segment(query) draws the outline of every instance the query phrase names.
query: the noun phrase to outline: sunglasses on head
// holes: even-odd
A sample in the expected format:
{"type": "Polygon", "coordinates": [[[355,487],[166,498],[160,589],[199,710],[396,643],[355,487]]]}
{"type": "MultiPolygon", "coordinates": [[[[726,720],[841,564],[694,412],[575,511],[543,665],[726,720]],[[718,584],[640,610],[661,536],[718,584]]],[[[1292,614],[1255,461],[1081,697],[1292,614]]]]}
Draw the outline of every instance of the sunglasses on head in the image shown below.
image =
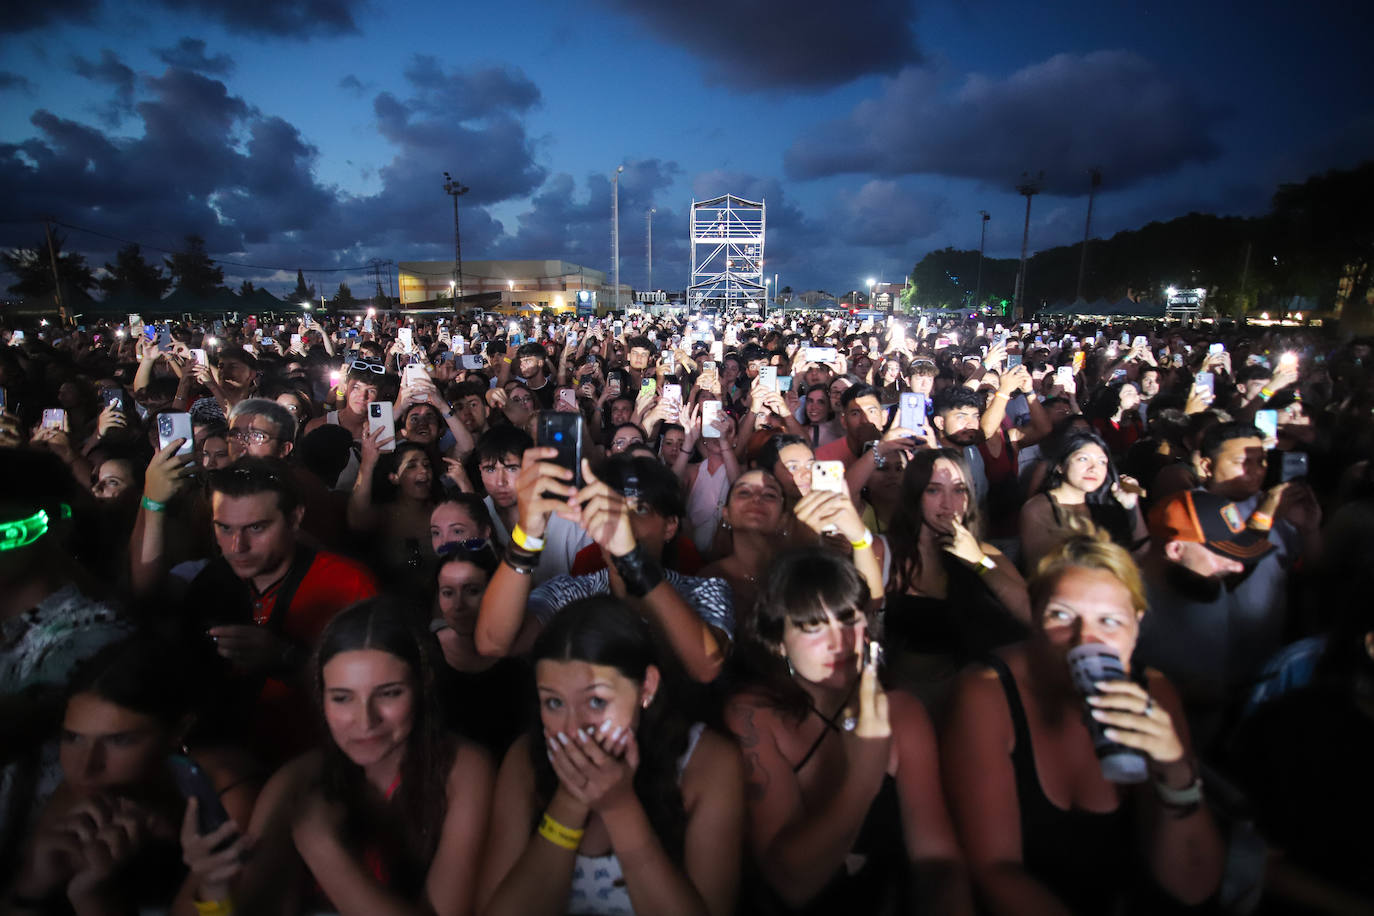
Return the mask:
{"type": "Polygon", "coordinates": [[[385,374],[386,370],[384,365],[379,363],[373,363],[361,360],[355,360],[350,363],[350,369],[365,372],[372,372],[378,374],[385,374]]]}

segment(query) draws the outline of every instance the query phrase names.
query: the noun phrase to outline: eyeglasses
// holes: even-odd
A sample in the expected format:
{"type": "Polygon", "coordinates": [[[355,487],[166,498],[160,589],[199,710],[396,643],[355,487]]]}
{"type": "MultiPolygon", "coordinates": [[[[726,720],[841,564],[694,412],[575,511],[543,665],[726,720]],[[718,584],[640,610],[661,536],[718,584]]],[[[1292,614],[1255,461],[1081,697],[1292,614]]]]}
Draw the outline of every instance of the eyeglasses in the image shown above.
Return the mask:
{"type": "Polygon", "coordinates": [[[270,440],[278,439],[281,437],[270,434],[262,430],[249,428],[251,429],[234,430],[229,433],[227,438],[237,441],[241,443],[245,442],[255,445],[260,445],[270,440]]]}
{"type": "Polygon", "coordinates": [[[386,371],[384,364],[367,362],[362,360],[355,360],[350,363],[350,369],[362,372],[372,372],[381,375],[385,375],[386,371]]]}

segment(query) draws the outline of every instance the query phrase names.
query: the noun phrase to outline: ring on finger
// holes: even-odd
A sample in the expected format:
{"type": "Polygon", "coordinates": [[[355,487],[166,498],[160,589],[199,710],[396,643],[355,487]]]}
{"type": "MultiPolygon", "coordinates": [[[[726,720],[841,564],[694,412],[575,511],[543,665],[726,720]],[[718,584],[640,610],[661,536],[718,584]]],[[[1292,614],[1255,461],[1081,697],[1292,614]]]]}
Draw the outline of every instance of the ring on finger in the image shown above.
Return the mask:
{"type": "Polygon", "coordinates": [[[1148,697],[1143,711],[1143,715],[1151,717],[1156,707],[1154,699],[1150,697],[1148,697]]]}

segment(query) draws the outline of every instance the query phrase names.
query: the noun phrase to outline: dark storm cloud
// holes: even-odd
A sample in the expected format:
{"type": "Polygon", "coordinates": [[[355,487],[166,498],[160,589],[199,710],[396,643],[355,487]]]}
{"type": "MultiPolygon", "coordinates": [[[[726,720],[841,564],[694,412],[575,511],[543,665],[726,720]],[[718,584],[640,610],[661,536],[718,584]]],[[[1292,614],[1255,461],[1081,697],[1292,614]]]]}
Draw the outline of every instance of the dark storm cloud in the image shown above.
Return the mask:
{"type": "Polygon", "coordinates": [[[0,91],[18,90],[26,94],[31,94],[35,88],[33,83],[26,76],[7,71],[0,71],[0,91]]]}
{"type": "Polygon", "coordinates": [[[879,247],[904,245],[929,236],[941,227],[951,211],[948,201],[942,197],[906,188],[893,180],[872,180],[853,192],[840,192],[837,201],[837,234],[843,241],[860,246],[879,247]]]}
{"type": "Polygon", "coordinates": [[[159,0],[165,7],[200,15],[218,21],[232,31],[245,34],[302,39],[356,33],[358,29],[354,16],[364,5],[364,0],[159,0]]]}
{"type": "Polygon", "coordinates": [[[134,71],[122,62],[113,51],[104,48],[97,63],[78,56],[73,56],[73,70],[84,78],[111,86],[115,92],[112,102],[97,107],[97,112],[106,123],[116,127],[125,115],[132,112],[136,78],[134,71]]]}
{"type": "MultiPolygon", "coordinates": [[[[32,135],[18,142],[0,143],[0,193],[9,214],[21,219],[53,214],[65,222],[158,247],[176,248],[187,233],[200,234],[217,256],[248,263],[319,266],[365,263],[373,255],[401,259],[447,259],[452,252],[452,208],[442,189],[442,171],[449,170],[473,189],[461,199],[464,247],[484,253],[508,233],[484,205],[529,195],[545,180],[519,115],[538,102],[538,90],[517,71],[493,67],[446,73],[418,58],[402,98],[384,92],[372,100],[377,129],[394,150],[390,160],[374,170],[381,189],[370,195],[322,184],[314,175],[320,151],[295,125],[246,103],[219,80],[179,65],[136,82],[115,57],[79,63],[90,78],[137,89],[125,129],[116,135],[43,108],[31,114],[32,135]]],[[[639,188],[660,188],[671,179],[671,165],[635,163],[621,182],[633,202],[639,188]]],[[[0,223],[0,246],[32,243],[33,225],[0,223]]],[[[74,232],[72,244],[99,258],[107,256],[115,244],[74,232]]],[[[177,49],[205,57],[203,46],[177,49]]]]}
{"type": "Polygon", "coordinates": [[[363,94],[366,88],[359,78],[353,74],[347,74],[338,82],[338,87],[358,95],[363,94]]]}
{"type": "Polygon", "coordinates": [[[403,74],[417,92],[410,104],[414,110],[427,114],[444,116],[461,120],[484,117],[497,112],[524,112],[538,104],[541,97],[538,88],[519,71],[508,67],[489,66],[466,71],[444,72],[436,58],[425,55],[417,55],[403,74]]]}
{"type": "Polygon", "coordinates": [[[233,71],[234,63],[230,56],[222,53],[209,58],[206,53],[206,44],[203,40],[183,37],[174,47],[155,50],[157,55],[165,64],[214,75],[227,75],[233,71]]]}
{"type": "MultiPolygon", "coordinates": [[[[363,7],[365,0],[156,0],[161,6],[215,20],[234,32],[253,35],[305,39],[358,32],[354,14],[363,7]]],[[[88,23],[93,21],[101,5],[100,0],[42,0],[42,2],[22,2],[9,4],[4,15],[0,17],[0,34],[25,32],[62,22],[88,23]]]]}
{"type": "Polygon", "coordinates": [[[99,4],[99,0],[51,0],[51,2],[21,2],[8,4],[4,14],[0,16],[0,34],[20,33],[41,28],[55,22],[64,21],[87,22],[91,20],[99,4]]]}
{"type": "Polygon", "coordinates": [[[699,0],[693,3],[646,3],[635,0],[600,0],[603,4],[641,21],[658,39],[681,47],[704,60],[706,82],[749,89],[800,87],[822,88],[845,84],[865,74],[894,72],[920,58],[912,25],[915,14],[915,0],[870,0],[841,7],[827,0],[699,0]]]}
{"type": "Polygon", "coordinates": [[[1117,190],[1172,171],[1188,163],[1211,161],[1220,150],[1212,135],[1219,115],[1185,86],[1137,54],[1125,51],[1100,51],[1087,54],[1060,54],[998,80],[972,74],[952,93],[946,91],[933,71],[911,68],[889,81],[880,97],[860,103],[843,122],[815,127],[795,142],[784,158],[788,174],[801,178],[867,172],[888,176],[925,173],[975,179],[1009,187],[1024,171],[1045,170],[1047,191],[1081,193],[1087,168],[1102,167],[1106,186],[1117,190]]]}
{"type": "MultiPolygon", "coordinates": [[[[572,176],[563,173],[551,177],[530,200],[529,208],[519,215],[517,231],[495,243],[498,256],[517,258],[559,257],[600,270],[611,263],[612,173],[593,173],[585,178],[586,194],[580,193],[572,176]]],[[[646,275],[647,209],[655,207],[654,222],[655,276],[667,277],[686,273],[679,269],[686,249],[686,216],[660,203],[664,193],[682,172],[677,162],[650,159],[627,161],[619,179],[620,238],[622,282],[641,285],[646,275]]]]}

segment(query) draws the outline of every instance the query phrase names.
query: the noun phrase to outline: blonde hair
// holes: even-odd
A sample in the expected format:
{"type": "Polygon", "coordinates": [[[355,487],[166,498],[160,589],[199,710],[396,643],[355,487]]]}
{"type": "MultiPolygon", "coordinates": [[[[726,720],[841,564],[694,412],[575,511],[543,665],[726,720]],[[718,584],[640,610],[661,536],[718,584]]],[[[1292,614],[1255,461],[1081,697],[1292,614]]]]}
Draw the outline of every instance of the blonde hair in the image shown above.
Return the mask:
{"type": "Polygon", "coordinates": [[[1148,606],[1144,584],[1138,567],[1128,551],[1111,540],[1110,535],[1083,518],[1070,518],[1065,526],[1069,532],[1063,540],[1039,561],[1029,579],[1027,586],[1033,612],[1037,616],[1043,611],[1062,575],[1072,568],[1100,570],[1108,573],[1118,580],[1130,593],[1132,605],[1138,613],[1144,613],[1148,606]]]}

